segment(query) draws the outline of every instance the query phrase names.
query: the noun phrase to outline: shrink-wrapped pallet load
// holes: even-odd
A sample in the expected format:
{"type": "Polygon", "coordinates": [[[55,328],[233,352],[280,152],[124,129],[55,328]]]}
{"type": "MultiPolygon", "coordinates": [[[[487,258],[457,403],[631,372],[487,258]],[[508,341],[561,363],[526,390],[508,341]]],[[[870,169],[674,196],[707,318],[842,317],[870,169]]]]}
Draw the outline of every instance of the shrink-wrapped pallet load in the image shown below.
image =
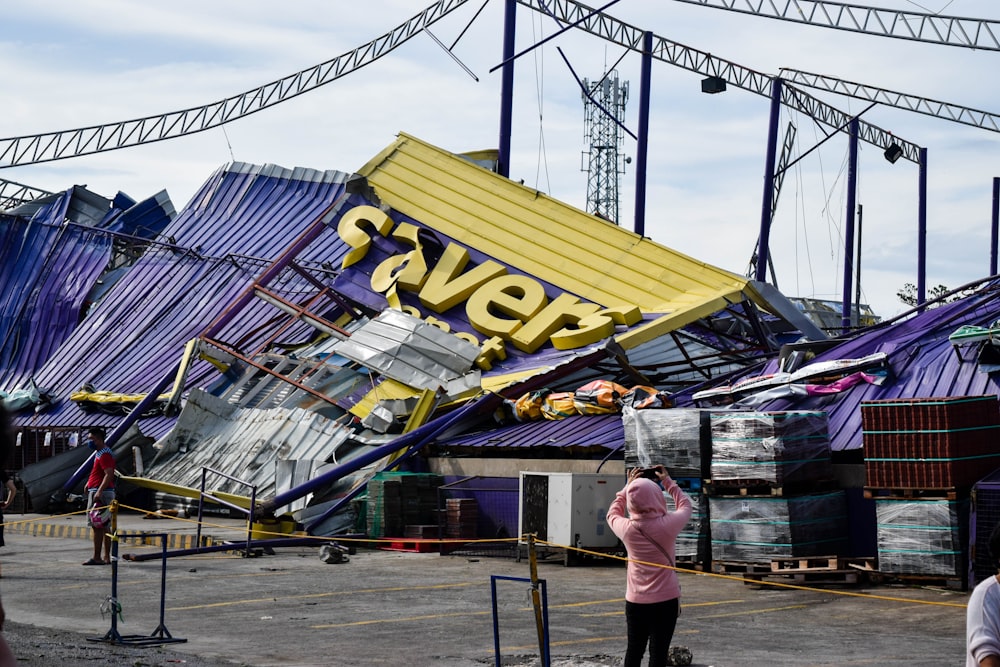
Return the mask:
{"type": "Polygon", "coordinates": [[[715,411],[710,414],[710,426],[712,449],[710,469],[712,484],[719,486],[763,483],[774,485],[828,481],[832,476],[828,418],[826,412],[810,411],[747,412],[727,412],[715,411]]]}

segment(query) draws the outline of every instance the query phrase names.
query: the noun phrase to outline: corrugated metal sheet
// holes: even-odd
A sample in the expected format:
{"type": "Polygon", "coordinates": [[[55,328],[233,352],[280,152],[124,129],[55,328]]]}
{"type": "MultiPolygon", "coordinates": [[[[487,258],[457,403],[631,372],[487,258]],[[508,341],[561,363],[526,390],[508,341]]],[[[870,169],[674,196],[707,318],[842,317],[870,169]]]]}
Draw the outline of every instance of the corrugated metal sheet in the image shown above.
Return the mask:
{"type": "Polygon", "coordinates": [[[430,450],[439,453],[461,453],[465,450],[499,449],[507,450],[500,455],[516,455],[511,449],[524,449],[553,448],[567,450],[606,450],[607,454],[624,446],[624,431],[620,414],[604,415],[578,415],[555,421],[543,420],[521,423],[435,441],[430,450]]]}
{"type": "Polygon", "coordinates": [[[352,332],[351,338],[335,343],[331,349],[338,354],[354,361],[380,374],[419,389],[443,389],[449,382],[469,373],[478,354],[477,347],[417,318],[400,311],[389,309],[352,332]]]}
{"type": "MultiPolygon", "coordinates": [[[[166,191],[164,189],[152,197],[141,202],[135,203],[127,208],[119,215],[113,218],[106,227],[108,231],[150,239],[156,239],[166,227],[176,216],[176,211],[166,191]]],[[[128,204],[121,198],[116,198],[115,203],[128,204]]]]}
{"type": "Polygon", "coordinates": [[[59,224],[66,220],[88,227],[102,227],[111,213],[111,201],[80,186],[74,186],[65,192],[48,195],[19,206],[6,212],[11,215],[26,218],[47,220],[53,224],[59,224]]]}
{"type": "Polygon", "coordinates": [[[393,208],[475,249],[590,301],[607,306],[633,304],[658,318],[617,338],[625,350],[719,310],[746,297],[758,298],[746,279],[694,259],[528,188],[403,133],[396,141],[359,171],[374,187],[379,197],[393,208]]]}
{"type": "MultiPolygon", "coordinates": [[[[130,394],[146,392],[180,360],[183,344],[213,324],[210,343],[243,358],[265,351],[264,342],[302,342],[313,331],[293,318],[300,308],[324,308],[313,312],[333,320],[344,312],[336,298],[315,306],[314,297],[331,282],[303,275],[302,266],[334,276],[348,248],[331,227],[314,237],[302,233],[346,190],[347,174],[240,164],[218,171],[161,234],[173,245],[151,249],[115,287],[42,369],[38,380],[63,398],[86,382],[101,390],[130,394]],[[286,299],[283,309],[249,295],[251,289],[286,299]]],[[[364,169],[378,196],[444,240],[445,236],[567,292],[609,307],[625,303],[639,306],[652,321],[638,334],[621,335],[633,348],[732,304],[760,296],[747,280],[696,261],[500,177],[455,156],[404,136],[364,169]]],[[[191,486],[204,465],[247,479],[264,491],[273,487],[275,461],[316,461],[341,458],[346,429],[311,409],[317,398],[279,390],[270,379],[254,378],[276,398],[265,409],[234,411],[220,398],[214,412],[188,402],[176,427],[163,440],[164,452],[187,452],[157,463],[156,479],[191,486]]],[[[603,372],[599,364],[613,359],[619,348],[607,339],[582,349],[563,351],[547,348],[533,354],[509,355],[483,376],[482,385],[498,392],[517,382],[517,393],[603,372]]],[[[624,442],[619,414],[517,425],[489,432],[491,447],[554,447],[574,455],[602,458],[624,442]]],[[[117,424],[118,417],[93,416],[64,399],[54,410],[21,422],[41,427],[117,424]]],[[[216,368],[197,361],[188,377],[187,388],[203,387],[218,380],[216,368]]],[[[400,239],[375,238],[371,264],[408,249],[400,239]]],[[[142,431],[157,436],[170,428],[171,418],[142,419],[142,431]]],[[[354,396],[379,383],[344,381],[330,381],[354,396]]],[[[367,286],[370,308],[378,311],[386,298],[367,286]]],[[[443,439],[449,448],[481,447],[473,436],[462,442],[443,439]]],[[[343,281],[343,289],[365,290],[364,275],[343,281]]],[[[703,345],[726,336],[705,328],[703,345]]],[[[369,203],[356,192],[349,204],[369,203]]],[[[210,396],[196,391],[197,400],[212,404],[210,396]]],[[[305,357],[307,347],[295,347],[305,357]]]]}
{"type": "MultiPolygon", "coordinates": [[[[165,442],[158,443],[164,453],[163,460],[155,461],[155,480],[200,489],[203,468],[221,471],[255,487],[260,497],[274,495],[278,460],[312,462],[318,465],[348,461],[361,446],[351,438],[355,435],[354,430],[314,412],[298,408],[242,409],[202,392],[194,391],[190,399],[191,409],[186,409],[165,442]]],[[[209,489],[250,496],[250,488],[220,475],[208,474],[206,484],[209,489]]]]}
{"type": "Polygon", "coordinates": [[[0,388],[9,391],[23,387],[78,325],[81,310],[91,287],[108,262],[111,240],[107,235],[84,226],[63,224],[70,201],[74,199],[72,190],[58,196],[47,206],[35,209],[33,219],[0,215],[0,236],[3,240],[0,258],[0,388]]]}
{"type": "Polygon", "coordinates": [[[0,216],[0,236],[3,240],[0,262],[3,268],[0,274],[0,336],[0,387],[7,391],[23,388],[78,325],[88,303],[101,293],[98,277],[114,259],[114,247],[126,241],[105,232],[125,234],[137,242],[156,237],[175,213],[165,191],[138,204],[125,197],[117,197],[114,204],[128,206],[126,210],[111,207],[111,201],[75,186],[67,191],[17,208],[14,212],[28,217],[0,216]]]}
{"type": "MultiPolygon", "coordinates": [[[[36,427],[79,427],[92,424],[115,425],[121,418],[87,414],[66,398],[86,382],[100,390],[128,394],[147,392],[179,361],[185,342],[197,335],[249,285],[253,279],[342,193],[348,175],[342,172],[286,169],[277,167],[237,164],[218,170],[162,234],[177,245],[154,248],[144,255],[37,373],[38,383],[61,399],[54,410],[29,418],[21,417],[18,424],[36,427]]],[[[218,335],[249,346],[255,343],[253,331],[274,314],[265,304],[255,303],[235,317],[218,335]]],[[[335,234],[328,234],[312,250],[334,259],[345,250],[335,234]]],[[[188,378],[192,387],[217,373],[202,363],[188,378]]],[[[161,431],[173,420],[143,420],[143,430],[161,431]]]]}

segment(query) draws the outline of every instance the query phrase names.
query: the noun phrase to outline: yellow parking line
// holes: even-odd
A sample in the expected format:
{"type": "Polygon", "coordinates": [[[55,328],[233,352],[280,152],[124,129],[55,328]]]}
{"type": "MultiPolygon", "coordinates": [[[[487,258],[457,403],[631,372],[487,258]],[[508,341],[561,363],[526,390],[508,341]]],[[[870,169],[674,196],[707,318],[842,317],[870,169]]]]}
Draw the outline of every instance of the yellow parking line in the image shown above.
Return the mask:
{"type": "Polygon", "coordinates": [[[699,619],[709,619],[729,617],[744,615],[776,612],[807,608],[808,605],[789,605],[791,606],[768,608],[751,608],[744,611],[734,612],[723,614],[719,614],[703,616],[699,616],[699,619]]]}
{"type": "Polygon", "coordinates": [[[743,599],[732,599],[728,600],[710,601],[703,602],[689,603],[682,600],[681,604],[682,608],[703,607],[720,605],[745,603],[747,601],[743,599]]]}
{"type": "Polygon", "coordinates": [[[396,592],[415,590],[432,590],[477,585],[482,582],[461,582],[457,583],[420,586],[407,586],[336,591],[289,596],[255,598],[169,608],[168,611],[182,611],[260,603],[272,603],[278,600],[282,601],[320,598],[358,594],[396,592]]]}
{"type": "Polygon", "coordinates": [[[409,617],[374,619],[361,620],[337,624],[324,624],[309,626],[313,629],[327,629],[367,625],[387,623],[409,622],[460,616],[465,617],[492,614],[492,611],[480,611],[478,612],[460,612],[440,614],[433,614],[409,617]]]}
{"type": "Polygon", "coordinates": [[[618,598],[604,600],[586,601],[571,603],[567,603],[556,605],[549,605],[549,609],[560,608],[568,608],[614,603],[622,603],[625,599],[620,597],[618,598]]]}
{"type": "MultiPolygon", "coordinates": [[[[738,604],[745,603],[745,600],[739,599],[734,599],[732,600],[726,600],[692,603],[686,603],[682,602],[682,609],[697,607],[702,607],[729,604],[738,604]]],[[[593,616],[595,617],[620,615],[624,613],[624,608],[613,611],[588,614],[583,614],[583,616],[593,616]]]]}

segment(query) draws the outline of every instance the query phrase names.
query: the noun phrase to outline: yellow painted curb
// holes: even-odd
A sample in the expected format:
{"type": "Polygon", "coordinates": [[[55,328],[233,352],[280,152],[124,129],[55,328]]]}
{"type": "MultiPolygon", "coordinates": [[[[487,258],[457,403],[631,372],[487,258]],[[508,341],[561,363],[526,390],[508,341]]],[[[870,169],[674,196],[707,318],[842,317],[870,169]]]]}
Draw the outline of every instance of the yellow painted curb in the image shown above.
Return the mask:
{"type": "MultiPolygon", "coordinates": [[[[32,522],[13,522],[5,525],[4,530],[6,535],[17,535],[71,539],[92,539],[92,533],[89,526],[31,521],[32,522]]],[[[197,534],[167,533],[167,549],[171,550],[180,549],[191,549],[197,546],[197,534]]],[[[158,535],[144,535],[140,532],[125,532],[128,543],[141,545],[162,546],[162,541],[158,535]]],[[[201,534],[201,546],[210,546],[225,542],[208,535],[201,534]]]]}

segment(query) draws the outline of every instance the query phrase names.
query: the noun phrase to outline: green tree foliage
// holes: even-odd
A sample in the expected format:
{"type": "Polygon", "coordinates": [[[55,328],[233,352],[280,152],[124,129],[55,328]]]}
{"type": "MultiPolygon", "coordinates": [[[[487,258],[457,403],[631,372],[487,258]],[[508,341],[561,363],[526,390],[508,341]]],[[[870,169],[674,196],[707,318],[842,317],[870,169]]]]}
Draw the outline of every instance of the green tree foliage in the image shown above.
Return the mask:
{"type": "MultiPolygon", "coordinates": [[[[902,303],[914,307],[918,305],[917,294],[917,289],[915,285],[911,283],[905,283],[902,289],[898,290],[896,295],[902,303]]],[[[936,301],[940,297],[948,293],[950,288],[940,284],[929,289],[926,298],[928,302],[936,301]]],[[[946,304],[948,300],[942,300],[930,305],[929,307],[946,304]]]]}

